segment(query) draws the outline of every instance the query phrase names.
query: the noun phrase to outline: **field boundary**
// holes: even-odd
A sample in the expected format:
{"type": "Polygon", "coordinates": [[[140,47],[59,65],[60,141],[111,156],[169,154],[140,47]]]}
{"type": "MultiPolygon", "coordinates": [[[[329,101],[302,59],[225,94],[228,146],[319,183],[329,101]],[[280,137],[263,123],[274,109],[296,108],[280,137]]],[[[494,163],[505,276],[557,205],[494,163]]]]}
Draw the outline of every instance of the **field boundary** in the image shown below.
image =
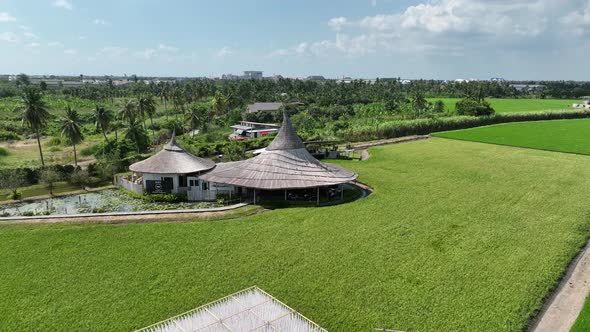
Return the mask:
{"type": "Polygon", "coordinates": [[[586,298],[590,292],[590,285],[587,281],[590,277],[590,241],[587,241],[585,245],[569,264],[563,276],[556,287],[545,300],[537,315],[529,321],[527,332],[568,332],[575,323],[577,318],[584,306],[586,298]]]}

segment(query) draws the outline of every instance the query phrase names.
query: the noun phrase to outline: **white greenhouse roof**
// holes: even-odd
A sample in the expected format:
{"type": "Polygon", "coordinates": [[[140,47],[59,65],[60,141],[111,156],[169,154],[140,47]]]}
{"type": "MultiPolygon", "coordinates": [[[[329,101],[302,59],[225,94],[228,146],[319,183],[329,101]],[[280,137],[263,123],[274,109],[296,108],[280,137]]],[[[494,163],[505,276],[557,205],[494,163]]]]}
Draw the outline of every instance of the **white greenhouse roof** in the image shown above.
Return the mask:
{"type": "Polygon", "coordinates": [[[257,287],[251,287],[200,307],[137,331],[141,332],[187,332],[208,331],[206,332],[253,331],[259,332],[274,331],[323,332],[327,331],[294,310],[257,287]]]}

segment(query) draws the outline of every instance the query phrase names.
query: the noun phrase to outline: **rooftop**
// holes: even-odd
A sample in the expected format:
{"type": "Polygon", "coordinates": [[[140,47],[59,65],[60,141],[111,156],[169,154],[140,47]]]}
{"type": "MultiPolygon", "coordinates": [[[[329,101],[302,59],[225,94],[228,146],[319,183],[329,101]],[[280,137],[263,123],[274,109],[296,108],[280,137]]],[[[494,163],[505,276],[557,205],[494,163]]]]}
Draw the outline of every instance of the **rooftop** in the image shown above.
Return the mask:
{"type": "Polygon", "coordinates": [[[325,330],[294,310],[257,287],[251,287],[172,318],[142,329],[138,331],[144,332],[207,331],[215,332],[244,331],[277,331],[324,332],[325,330]]]}
{"type": "Polygon", "coordinates": [[[177,144],[174,132],[170,141],[166,144],[162,150],[145,160],[133,164],[128,168],[134,172],[152,174],[189,174],[209,170],[215,167],[215,164],[212,160],[198,157],[187,152],[177,144]]]}

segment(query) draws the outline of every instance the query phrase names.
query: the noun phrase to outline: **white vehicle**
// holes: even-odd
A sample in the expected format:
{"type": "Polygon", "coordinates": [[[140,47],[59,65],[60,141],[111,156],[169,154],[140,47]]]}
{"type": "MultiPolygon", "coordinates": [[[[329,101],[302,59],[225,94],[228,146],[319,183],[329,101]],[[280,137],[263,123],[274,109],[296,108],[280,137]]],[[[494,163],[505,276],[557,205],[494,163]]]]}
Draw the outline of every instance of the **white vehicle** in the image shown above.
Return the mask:
{"type": "Polygon", "coordinates": [[[583,101],[582,103],[578,104],[574,103],[573,105],[572,103],[572,107],[577,108],[590,108],[590,96],[584,96],[586,97],[582,97],[583,101]]]}

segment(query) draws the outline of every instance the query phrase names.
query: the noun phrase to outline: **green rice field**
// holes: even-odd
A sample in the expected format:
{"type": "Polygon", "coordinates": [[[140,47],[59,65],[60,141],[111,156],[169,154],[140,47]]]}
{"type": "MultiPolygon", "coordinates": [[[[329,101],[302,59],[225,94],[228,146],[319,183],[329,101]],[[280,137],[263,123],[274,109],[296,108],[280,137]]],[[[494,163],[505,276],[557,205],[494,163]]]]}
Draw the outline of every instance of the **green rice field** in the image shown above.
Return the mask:
{"type": "Polygon", "coordinates": [[[127,331],[146,326],[255,284],[330,331],[369,331],[379,327],[410,331],[521,331],[557,283],[565,268],[590,236],[590,157],[445,139],[435,139],[369,149],[372,158],[366,161],[343,161],[339,164],[361,173],[360,180],[376,189],[369,197],[347,204],[329,207],[281,209],[228,221],[136,224],[50,225],[0,225],[0,330],[127,331]]]}
{"type": "MultiPolygon", "coordinates": [[[[574,109],[570,106],[574,103],[579,103],[581,100],[571,99],[500,99],[490,98],[492,99],[485,99],[490,102],[495,111],[499,113],[523,112],[534,111],[563,110],[574,109]]],[[[455,111],[455,104],[461,99],[457,98],[429,98],[428,100],[432,102],[438,100],[442,100],[445,104],[445,108],[449,111],[455,111]]]]}
{"type": "Polygon", "coordinates": [[[505,145],[562,152],[585,154],[590,154],[590,119],[576,119],[574,120],[560,120],[527,122],[511,123],[437,133],[433,136],[448,138],[505,145]]]}

